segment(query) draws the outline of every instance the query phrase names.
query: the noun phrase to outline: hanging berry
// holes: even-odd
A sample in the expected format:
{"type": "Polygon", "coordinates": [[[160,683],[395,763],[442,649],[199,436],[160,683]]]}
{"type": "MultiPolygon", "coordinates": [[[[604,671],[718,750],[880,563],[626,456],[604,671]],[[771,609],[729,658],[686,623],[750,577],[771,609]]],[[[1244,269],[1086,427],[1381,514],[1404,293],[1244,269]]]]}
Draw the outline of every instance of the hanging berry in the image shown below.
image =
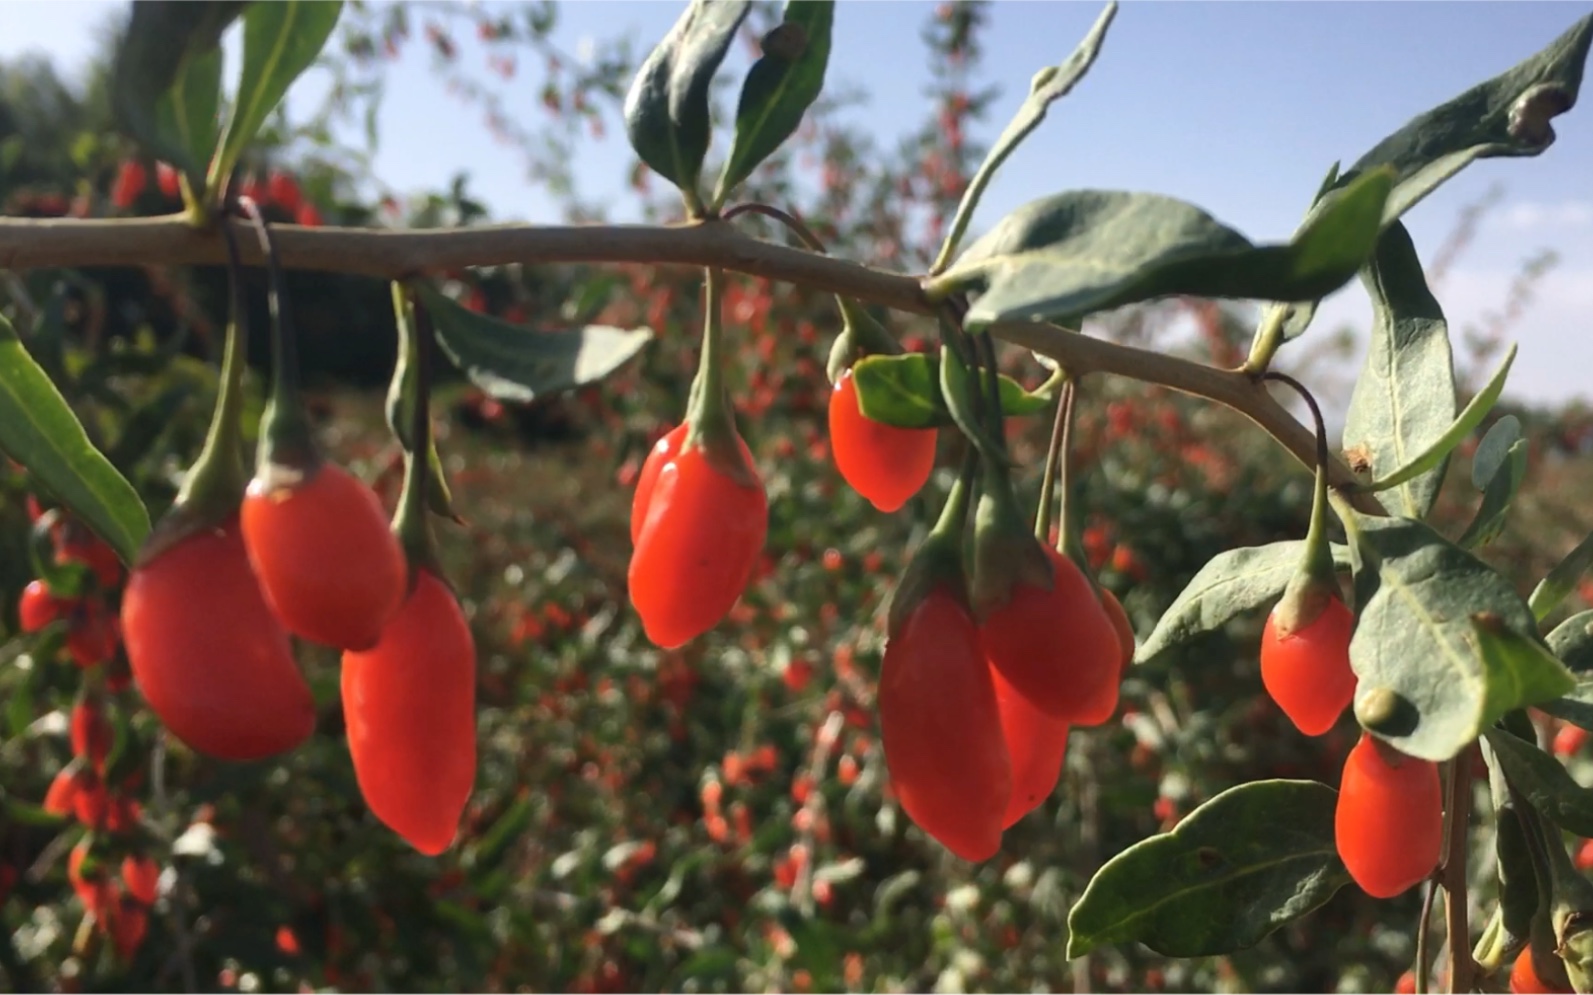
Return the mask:
{"type": "Polygon", "coordinates": [[[1342,775],[1335,817],[1335,836],[1338,853],[1355,882],[1372,897],[1393,898],[1425,879],[1436,867],[1441,856],[1443,828],[1441,785],[1436,763],[1402,754],[1365,731],[1347,759],[1342,775]]]}
{"type": "Polygon", "coordinates": [[[993,666],[991,671],[1003,734],[1012,767],[1012,791],[1003,821],[1003,828],[1010,827],[1043,803],[1057,787],[1064,764],[1070,728],[1068,723],[1047,716],[1019,694],[993,666]]]}

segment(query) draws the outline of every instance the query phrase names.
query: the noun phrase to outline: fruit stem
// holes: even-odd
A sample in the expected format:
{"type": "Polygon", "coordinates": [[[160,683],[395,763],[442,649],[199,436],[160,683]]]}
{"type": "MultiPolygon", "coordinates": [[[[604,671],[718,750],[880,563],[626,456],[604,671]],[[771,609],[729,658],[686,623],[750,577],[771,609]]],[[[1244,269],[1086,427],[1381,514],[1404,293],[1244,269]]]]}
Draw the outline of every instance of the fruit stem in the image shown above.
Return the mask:
{"type": "MultiPolygon", "coordinates": [[[[405,552],[410,571],[410,584],[414,585],[418,570],[424,568],[438,576],[442,576],[428,514],[428,496],[431,442],[429,408],[434,330],[429,313],[417,295],[412,298],[414,334],[405,337],[400,347],[405,349],[407,362],[415,371],[415,395],[411,409],[410,437],[411,447],[405,456],[405,474],[400,499],[393,518],[392,529],[405,552]]],[[[403,308],[404,299],[395,294],[395,306],[403,308]]],[[[406,325],[399,314],[399,327],[406,325]]]]}
{"type": "Polygon", "coordinates": [[[734,409],[724,382],[724,358],[722,304],[723,290],[723,271],[709,267],[705,272],[704,293],[705,303],[704,330],[698,370],[693,381],[686,417],[688,428],[681,452],[700,448],[710,465],[719,473],[746,486],[760,486],[755,471],[742,455],[734,409]]]}
{"type": "Polygon", "coordinates": [[[256,203],[249,197],[240,197],[237,204],[255,227],[266,262],[268,277],[268,301],[272,327],[273,385],[261,420],[261,437],[256,466],[257,476],[271,477],[275,466],[304,473],[311,472],[319,461],[309,420],[300,399],[295,327],[289,309],[280,259],[267,222],[256,203]]]}
{"type": "Polygon", "coordinates": [[[1416,940],[1415,995],[1427,995],[1429,983],[1429,943],[1431,919],[1439,883],[1430,877],[1427,882],[1419,920],[1416,940]]]}
{"type": "Polygon", "coordinates": [[[222,225],[222,231],[228,251],[229,321],[227,327],[216,404],[201,453],[187,475],[175,500],[176,506],[212,509],[219,513],[231,512],[241,502],[247,481],[241,442],[244,373],[247,365],[248,331],[247,307],[243,286],[241,259],[234,232],[229,225],[222,225]]]}
{"type": "Polygon", "coordinates": [[[1035,538],[1042,543],[1048,542],[1053,508],[1057,487],[1057,476],[1062,470],[1060,465],[1065,436],[1067,432],[1074,386],[1071,379],[1064,379],[1062,393],[1057,402],[1056,413],[1043,471],[1041,491],[1037,509],[1035,525],[1035,538]]]}
{"type": "Polygon", "coordinates": [[[743,214],[757,214],[775,220],[792,232],[809,250],[826,255],[828,250],[807,225],[793,214],[774,206],[759,202],[746,202],[728,208],[721,216],[721,220],[728,222],[743,214]]]}
{"type": "Polygon", "coordinates": [[[1286,374],[1274,371],[1266,373],[1263,379],[1285,384],[1298,393],[1311,411],[1316,431],[1316,462],[1311,515],[1300,572],[1313,582],[1336,585],[1334,565],[1327,535],[1327,515],[1329,504],[1328,472],[1329,458],[1325,421],[1318,403],[1308,389],[1297,380],[1286,374]]]}

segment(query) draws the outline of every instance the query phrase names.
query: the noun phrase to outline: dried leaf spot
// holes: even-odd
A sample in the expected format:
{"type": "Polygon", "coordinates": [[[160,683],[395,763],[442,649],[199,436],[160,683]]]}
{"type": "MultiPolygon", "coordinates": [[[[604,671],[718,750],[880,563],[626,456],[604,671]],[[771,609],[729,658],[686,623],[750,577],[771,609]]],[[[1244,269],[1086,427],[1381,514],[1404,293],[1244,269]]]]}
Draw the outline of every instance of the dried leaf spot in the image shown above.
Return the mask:
{"type": "Polygon", "coordinates": [[[792,63],[805,52],[808,44],[807,32],[799,23],[784,22],[769,32],[760,40],[763,54],[792,63]]]}
{"type": "Polygon", "coordinates": [[[1549,146],[1556,138],[1551,122],[1552,118],[1570,109],[1574,102],[1572,95],[1561,85],[1552,83],[1539,83],[1521,95],[1511,107],[1508,118],[1508,133],[1514,139],[1540,148],[1549,146]]]}
{"type": "Polygon", "coordinates": [[[1221,854],[1216,848],[1208,846],[1201,846],[1195,852],[1196,858],[1204,869],[1211,870],[1225,862],[1221,854]]]}
{"type": "Polygon", "coordinates": [[[1351,470],[1358,475],[1371,473],[1373,455],[1370,447],[1363,443],[1345,450],[1343,456],[1351,470]]]}

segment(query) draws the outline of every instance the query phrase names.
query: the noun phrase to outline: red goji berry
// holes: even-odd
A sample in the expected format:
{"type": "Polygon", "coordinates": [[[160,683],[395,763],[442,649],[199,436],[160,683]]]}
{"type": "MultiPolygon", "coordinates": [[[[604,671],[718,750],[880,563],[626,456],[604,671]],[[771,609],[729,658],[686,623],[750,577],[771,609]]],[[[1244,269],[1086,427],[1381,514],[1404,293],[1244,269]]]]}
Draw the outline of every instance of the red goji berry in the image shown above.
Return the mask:
{"type": "Polygon", "coordinates": [[[835,383],[829,403],[828,414],[831,447],[838,470],[850,486],[882,512],[890,513],[899,509],[924,486],[934,469],[937,435],[934,429],[905,429],[878,422],[864,416],[860,409],[852,370],[845,370],[835,383]]]}
{"type": "Polygon", "coordinates": [[[102,769],[112,743],[112,729],[104,714],[102,703],[95,697],[86,697],[73,704],[69,724],[70,740],[74,756],[86,758],[97,770],[102,769]]]}
{"type": "Polygon", "coordinates": [[[637,543],[650,506],[652,494],[660,471],[665,464],[672,461],[678,454],[683,443],[689,426],[683,423],[660,438],[649,451],[638,478],[633,499],[630,525],[633,546],[637,543]]]}
{"type": "Polygon", "coordinates": [[[296,214],[301,206],[301,193],[297,180],[292,176],[281,171],[272,171],[266,183],[267,196],[274,205],[289,214],[296,214]]]}
{"type": "Polygon", "coordinates": [[[1437,865],[1442,847],[1442,801],[1439,774],[1435,763],[1404,755],[1364,733],[1348,757],[1342,775],[1335,820],[1336,846],[1343,862],[1357,884],[1372,897],[1392,898],[1425,879],[1437,865]]]}
{"type": "Polygon", "coordinates": [[[42,580],[33,580],[26,585],[20,598],[18,607],[20,627],[24,633],[37,632],[55,620],[65,616],[75,604],[71,600],[57,598],[42,580]]]}
{"type": "MultiPolygon", "coordinates": [[[[1574,990],[1569,986],[1563,987],[1552,985],[1541,979],[1534,965],[1532,949],[1530,945],[1520,952],[1513,965],[1509,980],[1509,991],[1513,993],[1544,995],[1563,993],[1567,995],[1574,990]]],[[[1554,956],[1552,953],[1543,956],[1554,956]]]]}
{"type": "Polygon", "coordinates": [[[1355,617],[1340,599],[1330,598],[1319,616],[1303,627],[1283,637],[1277,634],[1277,610],[1269,616],[1261,638],[1260,662],[1262,681],[1270,696],[1304,735],[1317,736],[1329,731],[1353,700],[1357,681],[1349,660],[1349,645],[1355,617]]]}
{"type": "Polygon", "coordinates": [[[1014,690],[997,669],[990,667],[1002,728],[1012,768],[1012,790],[1003,821],[1003,828],[1010,827],[1043,803],[1056,787],[1063,767],[1070,728],[1069,723],[1047,716],[1014,690]]]}
{"type": "Polygon", "coordinates": [[[156,173],[157,185],[163,196],[171,200],[177,200],[180,196],[180,176],[178,170],[170,164],[163,161],[156,163],[156,173]]]}
{"type": "Polygon", "coordinates": [[[160,870],[157,864],[146,855],[129,855],[123,858],[121,866],[121,876],[127,893],[133,898],[144,905],[152,905],[157,897],[160,870]]]}
{"type": "Polygon", "coordinates": [[[119,209],[126,209],[131,207],[148,184],[148,171],[141,161],[128,159],[121,162],[112,187],[111,198],[113,205],[119,209]]]}

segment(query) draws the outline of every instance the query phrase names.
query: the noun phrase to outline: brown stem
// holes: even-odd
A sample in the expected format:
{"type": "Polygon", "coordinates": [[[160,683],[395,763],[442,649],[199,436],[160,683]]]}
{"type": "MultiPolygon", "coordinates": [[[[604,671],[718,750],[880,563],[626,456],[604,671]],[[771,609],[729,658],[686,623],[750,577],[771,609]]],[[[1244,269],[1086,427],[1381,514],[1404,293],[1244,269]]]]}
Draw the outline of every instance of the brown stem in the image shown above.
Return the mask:
{"type": "MultiPolygon", "coordinates": [[[[752,238],[719,220],[671,226],[627,225],[538,226],[512,225],[414,231],[332,227],[272,226],[282,267],[357,274],[396,279],[475,266],[588,262],[670,264],[719,268],[783,281],[905,312],[928,314],[935,312],[917,277],[875,270],[856,263],[752,238]]],[[[1213,400],[1242,412],[1307,466],[1315,466],[1315,434],[1283,408],[1258,381],[1241,370],[1221,370],[1184,359],[1095,338],[1049,324],[1006,321],[988,329],[997,337],[1056,359],[1076,378],[1096,372],[1123,376],[1213,400]]],[[[182,214],[156,218],[106,219],[0,219],[0,269],[146,265],[156,260],[169,265],[221,265],[226,251],[218,234],[191,228],[182,214]]],[[[1360,511],[1375,515],[1385,514],[1372,495],[1356,490],[1356,478],[1336,457],[1330,465],[1330,479],[1360,511]]],[[[261,265],[264,260],[257,246],[243,242],[245,265],[261,265]]]]}
{"type": "Polygon", "coordinates": [[[1449,769],[1449,795],[1446,814],[1447,839],[1440,881],[1445,891],[1445,905],[1449,950],[1449,992],[1468,992],[1472,990],[1476,965],[1472,958],[1468,919],[1467,874],[1467,838],[1472,790],[1469,766],[1471,751],[1467,750],[1446,765],[1449,769]]]}

